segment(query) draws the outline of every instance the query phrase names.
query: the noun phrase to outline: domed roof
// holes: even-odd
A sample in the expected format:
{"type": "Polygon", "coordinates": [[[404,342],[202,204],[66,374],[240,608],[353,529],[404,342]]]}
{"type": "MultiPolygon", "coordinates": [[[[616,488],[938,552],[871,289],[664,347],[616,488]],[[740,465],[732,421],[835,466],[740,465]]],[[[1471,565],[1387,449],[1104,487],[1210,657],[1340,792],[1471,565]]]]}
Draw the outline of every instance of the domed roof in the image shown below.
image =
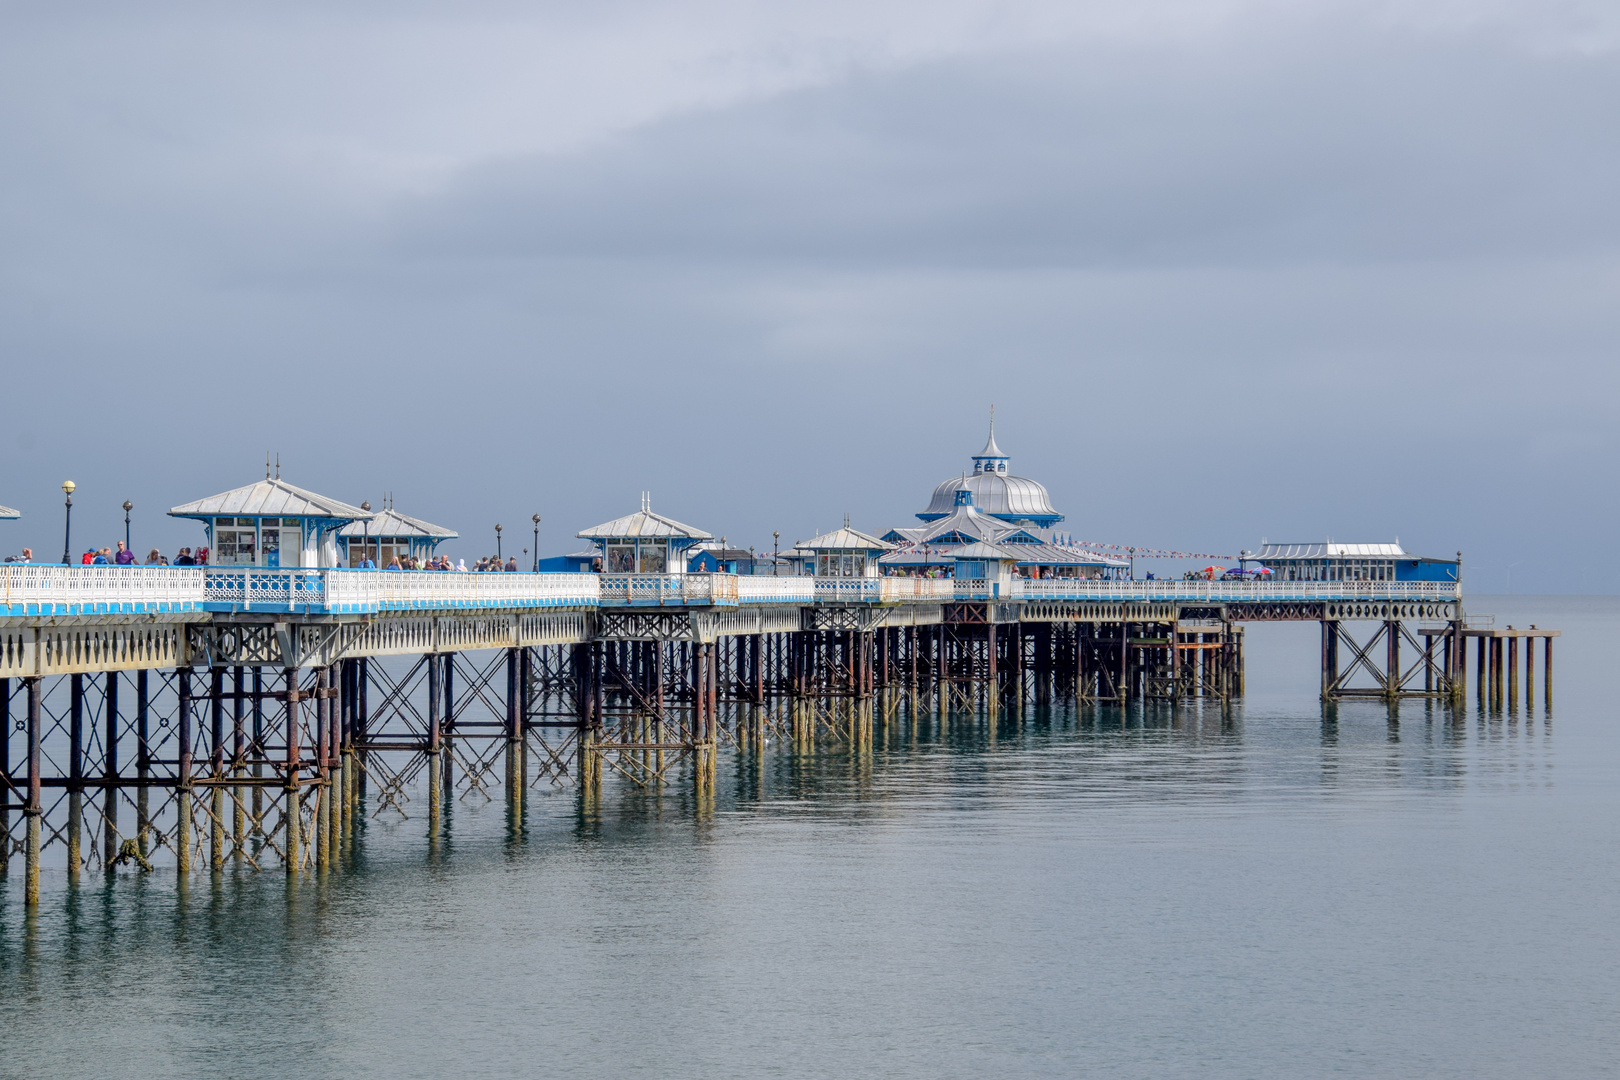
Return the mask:
{"type": "Polygon", "coordinates": [[[959,501],[958,491],[971,492],[973,504],[980,513],[1010,521],[1029,520],[1039,525],[1047,525],[1064,518],[1051,505],[1048,491],[1038,482],[1027,478],[996,472],[985,472],[946,480],[935,488],[928,510],[918,516],[926,521],[951,514],[959,501]]]}
{"type": "Polygon", "coordinates": [[[1053,507],[1047,490],[1038,481],[1010,474],[1009,459],[995,443],[993,421],[984,451],[973,457],[974,469],[972,473],[944,481],[935,488],[929,507],[917,516],[926,522],[948,516],[960,505],[970,501],[979,513],[1012,522],[1027,520],[1039,526],[1049,526],[1064,519],[1053,507]]]}

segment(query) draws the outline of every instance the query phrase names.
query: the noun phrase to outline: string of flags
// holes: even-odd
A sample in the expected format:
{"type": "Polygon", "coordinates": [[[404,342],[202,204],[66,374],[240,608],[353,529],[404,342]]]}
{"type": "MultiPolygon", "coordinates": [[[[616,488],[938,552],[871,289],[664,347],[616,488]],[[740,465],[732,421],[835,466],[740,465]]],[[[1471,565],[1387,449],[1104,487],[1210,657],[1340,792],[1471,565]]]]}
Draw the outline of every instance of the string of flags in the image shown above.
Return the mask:
{"type": "Polygon", "coordinates": [[[1200,560],[1205,559],[1229,561],[1237,560],[1238,556],[1227,554],[1205,553],[1168,550],[1080,541],[1077,546],[1093,549],[1122,552],[1140,558],[1189,559],[1200,560]]]}

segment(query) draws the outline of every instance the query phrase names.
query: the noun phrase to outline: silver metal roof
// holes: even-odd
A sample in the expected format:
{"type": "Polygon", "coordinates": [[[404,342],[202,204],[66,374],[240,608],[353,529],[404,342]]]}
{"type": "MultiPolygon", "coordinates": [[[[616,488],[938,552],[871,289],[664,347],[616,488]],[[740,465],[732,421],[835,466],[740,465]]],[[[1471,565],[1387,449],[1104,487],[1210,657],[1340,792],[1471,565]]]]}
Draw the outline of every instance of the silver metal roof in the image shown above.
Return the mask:
{"type": "Polygon", "coordinates": [[[793,547],[803,550],[851,550],[884,551],[892,550],[894,546],[878,538],[851,528],[847,526],[808,540],[797,542],[793,547]]]}
{"type": "Polygon", "coordinates": [[[1015,518],[1062,517],[1051,504],[1049,495],[1043,485],[1031,479],[995,472],[982,472],[945,481],[937,486],[925,514],[948,514],[954,509],[957,491],[965,489],[972,492],[974,505],[982,514],[1015,518]]]}
{"type": "Polygon", "coordinates": [[[13,519],[20,518],[21,515],[19,511],[4,506],[0,506],[0,519],[13,519]]]}
{"type": "Polygon", "coordinates": [[[344,537],[365,537],[398,536],[446,539],[459,537],[459,533],[400,513],[390,507],[371,514],[369,522],[357,521],[344,526],[338,530],[338,535],[344,537]]]}
{"type": "MultiPolygon", "coordinates": [[[[986,515],[973,506],[958,506],[953,504],[946,516],[917,527],[899,528],[892,531],[914,544],[932,543],[939,536],[957,532],[980,541],[994,542],[1007,535],[1031,527],[1014,525],[986,515]]],[[[1029,529],[1038,535],[1041,530],[1029,529]]]]}
{"type": "Polygon", "coordinates": [[[634,513],[577,533],[577,537],[591,539],[639,538],[671,538],[701,540],[714,539],[712,535],[659,514],[650,510],[650,498],[644,494],[641,509],[634,513]]]}
{"type": "Polygon", "coordinates": [[[173,508],[168,511],[169,516],[203,518],[228,515],[340,519],[346,521],[357,521],[373,516],[358,507],[296,487],[276,477],[173,508]]]}
{"type": "Polygon", "coordinates": [[[1000,560],[1018,562],[1022,557],[1020,553],[1008,547],[981,542],[952,548],[949,555],[954,559],[1000,560]]]}
{"type": "Polygon", "coordinates": [[[1388,558],[1407,559],[1415,557],[1404,551],[1398,543],[1341,543],[1328,541],[1320,543],[1264,544],[1259,554],[1246,557],[1263,561],[1267,559],[1289,560],[1294,559],[1360,558],[1388,558]]]}

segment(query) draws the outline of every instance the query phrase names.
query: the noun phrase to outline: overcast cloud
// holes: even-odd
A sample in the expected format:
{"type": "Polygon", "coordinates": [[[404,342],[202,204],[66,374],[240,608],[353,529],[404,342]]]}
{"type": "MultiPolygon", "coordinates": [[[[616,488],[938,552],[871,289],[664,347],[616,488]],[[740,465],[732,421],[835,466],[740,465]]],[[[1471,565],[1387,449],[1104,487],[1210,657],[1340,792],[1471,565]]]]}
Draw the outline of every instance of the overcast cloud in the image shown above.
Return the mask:
{"type": "Polygon", "coordinates": [[[1620,342],[1620,32],[1610,6],[1529,4],[1399,6],[1221,3],[915,3],[788,6],[717,3],[572,5],[0,6],[0,348],[5,389],[0,499],[26,516],[0,525],[0,547],[60,551],[60,480],[77,480],[75,538],[112,541],[133,498],[138,546],[196,542],[196,527],[160,518],[166,507],[253,480],[271,448],[292,482],[356,502],[393,489],[401,509],[459,529],[468,557],[492,547],[491,526],[544,514],[544,552],[574,550],[576,530],[629,510],[648,488],[658,509],[747,545],[807,536],[849,512],[867,529],[902,524],[979,448],[990,403],[1015,471],[1043,480],[1079,538],[1231,553],[1262,539],[1391,539],[1432,555],[1464,549],[1474,590],[1553,591],[1620,591],[1608,540],[1616,532],[1616,347],[1620,342]]]}

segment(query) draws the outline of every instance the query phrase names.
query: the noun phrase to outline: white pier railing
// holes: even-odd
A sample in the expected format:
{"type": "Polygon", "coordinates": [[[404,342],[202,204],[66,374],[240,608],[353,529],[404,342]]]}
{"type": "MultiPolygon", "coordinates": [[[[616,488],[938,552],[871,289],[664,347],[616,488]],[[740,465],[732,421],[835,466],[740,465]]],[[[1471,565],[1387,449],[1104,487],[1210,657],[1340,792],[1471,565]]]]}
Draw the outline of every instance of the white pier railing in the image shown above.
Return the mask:
{"type": "Polygon", "coordinates": [[[0,564],[0,616],[53,616],[107,614],[149,614],[203,611],[205,599],[203,568],[100,565],[94,566],[0,564]]]}
{"type": "Polygon", "coordinates": [[[1426,601],[1457,600],[1462,596],[1459,582],[1397,581],[1297,581],[1227,582],[1172,580],[1156,581],[1117,581],[1059,578],[1034,580],[1014,579],[1011,596],[1029,600],[1191,601],[1231,602],[1254,601],[1284,602],[1295,601],[1426,601]]]}
{"type": "Polygon", "coordinates": [[[975,579],[759,577],[724,574],[529,574],[290,568],[87,566],[0,564],[0,617],[181,613],[194,611],[359,614],[372,612],[557,607],[795,604],[943,603],[953,600],[1251,602],[1453,601],[1461,598],[1460,585],[1449,582],[1295,582],[1117,581],[1065,578],[995,582],[975,579]]]}
{"type": "Polygon", "coordinates": [[[599,602],[600,590],[597,575],[560,573],[549,574],[482,572],[369,570],[337,569],[326,571],[326,610],[333,613],[472,608],[485,609],[594,606],[599,602]]]}
{"type": "Polygon", "coordinates": [[[744,575],[736,577],[737,596],[739,603],[783,603],[809,604],[815,601],[815,579],[807,576],[758,576],[744,575]]]}

